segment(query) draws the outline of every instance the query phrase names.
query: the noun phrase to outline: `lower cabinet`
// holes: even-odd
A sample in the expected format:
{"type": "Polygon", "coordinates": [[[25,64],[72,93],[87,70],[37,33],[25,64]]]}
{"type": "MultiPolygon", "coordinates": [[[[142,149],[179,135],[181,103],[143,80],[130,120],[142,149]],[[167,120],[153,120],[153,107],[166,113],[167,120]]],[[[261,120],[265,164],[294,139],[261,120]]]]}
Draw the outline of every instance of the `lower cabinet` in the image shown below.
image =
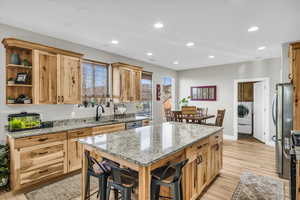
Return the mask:
{"type": "Polygon", "coordinates": [[[186,149],[186,157],[189,161],[185,168],[184,182],[185,188],[185,198],[183,199],[190,200],[194,200],[198,199],[201,194],[204,190],[219,173],[222,167],[223,160],[222,151],[222,132],[213,135],[208,138],[204,139],[197,143],[186,149]]]}
{"type": "Polygon", "coordinates": [[[67,134],[64,132],[59,133],[59,137],[54,138],[58,133],[53,134],[49,134],[41,136],[34,136],[25,138],[15,139],[9,138],[10,151],[11,169],[12,173],[10,175],[11,188],[15,191],[27,186],[38,183],[43,180],[47,180],[63,174],[67,172],[67,134]],[[33,144],[29,147],[28,144],[33,144]]]}
{"type": "Polygon", "coordinates": [[[186,167],[185,171],[186,175],[185,174],[186,180],[186,190],[187,190],[186,194],[189,195],[186,199],[197,199],[203,190],[206,186],[208,179],[208,159],[209,141],[205,139],[187,149],[186,156],[188,159],[189,157],[189,162],[186,167]]]}
{"type": "Polygon", "coordinates": [[[76,171],[77,170],[81,169],[82,165],[83,147],[84,146],[80,143],[78,141],[79,138],[90,136],[92,135],[92,129],[90,128],[86,129],[81,129],[73,131],[68,131],[68,172],[76,171]]]}

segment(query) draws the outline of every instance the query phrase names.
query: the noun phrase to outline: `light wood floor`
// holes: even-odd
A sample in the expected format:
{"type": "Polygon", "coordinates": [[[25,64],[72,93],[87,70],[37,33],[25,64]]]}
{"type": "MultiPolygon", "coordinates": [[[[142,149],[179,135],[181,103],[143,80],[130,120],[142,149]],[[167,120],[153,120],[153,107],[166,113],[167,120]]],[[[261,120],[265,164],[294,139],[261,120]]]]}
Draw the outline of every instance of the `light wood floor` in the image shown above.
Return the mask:
{"type": "MultiPolygon", "coordinates": [[[[260,175],[270,176],[283,181],[285,185],[286,200],[290,199],[289,198],[288,193],[288,181],[284,180],[278,178],[275,171],[275,157],[274,148],[268,146],[251,140],[243,139],[244,140],[232,141],[224,141],[224,165],[220,175],[211,185],[208,189],[199,200],[230,200],[233,193],[239,181],[242,172],[249,171],[254,173],[260,175]]],[[[13,195],[12,193],[4,193],[0,194],[0,200],[27,200],[24,194],[13,195]]]]}

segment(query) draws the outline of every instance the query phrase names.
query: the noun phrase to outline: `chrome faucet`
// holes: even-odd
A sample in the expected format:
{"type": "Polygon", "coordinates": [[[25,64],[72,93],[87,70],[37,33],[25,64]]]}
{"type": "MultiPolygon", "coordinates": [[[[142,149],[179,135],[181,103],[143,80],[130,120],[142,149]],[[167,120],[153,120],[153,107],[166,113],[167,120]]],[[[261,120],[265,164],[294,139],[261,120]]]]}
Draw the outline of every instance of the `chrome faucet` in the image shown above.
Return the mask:
{"type": "Polygon", "coordinates": [[[99,120],[101,116],[101,114],[99,114],[99,107],[103,108],[102,109],[102,113],[105,113],[104,107],[100,104],[96,107],[96,121],[100,121],[99,120]]]}

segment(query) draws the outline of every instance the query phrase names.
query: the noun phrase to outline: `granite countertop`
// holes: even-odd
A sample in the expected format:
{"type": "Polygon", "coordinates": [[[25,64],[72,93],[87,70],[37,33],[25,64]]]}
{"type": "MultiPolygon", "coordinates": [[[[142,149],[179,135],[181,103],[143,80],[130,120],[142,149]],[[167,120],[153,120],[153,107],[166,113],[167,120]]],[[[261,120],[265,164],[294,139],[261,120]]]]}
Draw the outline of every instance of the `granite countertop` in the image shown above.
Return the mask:
{"type": "Polygon", "coordinates": [[[13,138],[19,138],[46,134],[58,132],[73,130],[83,128],[90,128],[98,126],[108,125],[122,123],[137,121],[146,120],[151,118],[147,117],[140,117],[136,116],[138,117],[132,117],[119,119],[115,119],[114,121],[109,120],[85,122],[83,121],[79,123],[67,124],[68,125],[57,126],[50,128],[46,128],[30,130],[25,131],[13,132],[5,131],[6,135],[13,138]]]}
{"type": "Polygon", "coordinates": [[[185,148],[200,140],[209,136],[223,129],[222,127],[218,127],[174,122],[165,122],[167,123],[156,124],[129,130],[89,137],[79,139],[79,142],[93,147],[99,150],[121,158],[142,166],[148,166],[153,163],[185,148]]]}

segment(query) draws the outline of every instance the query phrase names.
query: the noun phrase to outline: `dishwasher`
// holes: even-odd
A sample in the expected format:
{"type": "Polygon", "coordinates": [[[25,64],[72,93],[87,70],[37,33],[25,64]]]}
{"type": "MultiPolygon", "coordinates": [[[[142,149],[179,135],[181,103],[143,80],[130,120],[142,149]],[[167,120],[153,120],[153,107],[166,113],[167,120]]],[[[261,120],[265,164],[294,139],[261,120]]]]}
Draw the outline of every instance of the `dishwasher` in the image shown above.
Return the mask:
{"type": "Polygon", "coordinates": [[[126,125],[126,130],[130,129],[134,129],[137,128],[142,127],[143,123],[142,125],[142,121],[135,121],[133,122],[127,122],[126,125]]]}

